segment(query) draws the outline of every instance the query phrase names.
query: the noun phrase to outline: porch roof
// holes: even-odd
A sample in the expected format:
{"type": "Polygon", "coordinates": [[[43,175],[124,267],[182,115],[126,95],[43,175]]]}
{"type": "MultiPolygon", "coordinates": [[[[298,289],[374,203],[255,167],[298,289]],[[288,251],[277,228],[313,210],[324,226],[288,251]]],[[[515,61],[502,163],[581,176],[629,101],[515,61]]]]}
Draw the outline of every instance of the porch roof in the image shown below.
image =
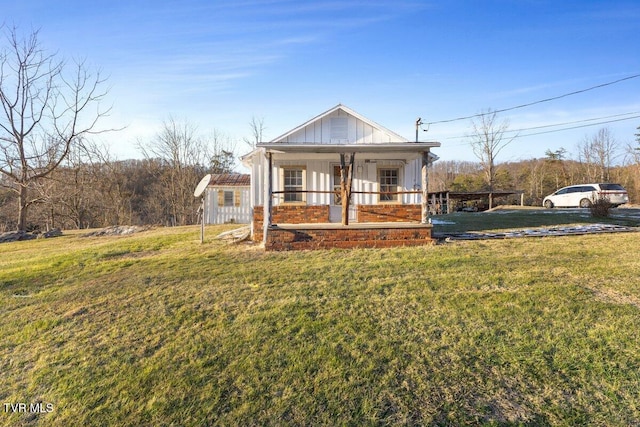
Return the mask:
{"type": "Polygon", "coordinates": [[[359,144],[329,144],[307,143],[263,143],[257,144],[257,148],[264,148],[267,152],[274,153],[320,153],[324,154],[337,153],[416,153],[428,151],[432,148],[441,147],[440,142],[405,142],[383,143],[359,144]]]}

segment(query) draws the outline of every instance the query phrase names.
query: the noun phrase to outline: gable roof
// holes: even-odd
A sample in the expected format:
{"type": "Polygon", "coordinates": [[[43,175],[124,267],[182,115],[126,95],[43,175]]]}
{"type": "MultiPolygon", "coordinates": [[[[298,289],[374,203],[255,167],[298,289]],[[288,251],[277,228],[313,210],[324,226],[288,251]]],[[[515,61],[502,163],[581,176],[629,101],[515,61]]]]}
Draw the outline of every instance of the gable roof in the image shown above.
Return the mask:
{"type": "Polygon", "coordinates": [[[342,104],[338,105],[322,113],[282,135],[268,142],[259,142],[252,151],[240,157],[241,162],[248,167],[252,167],[252,160],[259,153],[267,151],[274,153],[329,153],[352,152],[387,153],[411,153],[416,156],[420,153],[427,151],[431,162],[438,160],[438,156],[432,153],[429,149],[442,146],[439,142],[416,142],[410,141],[394,132],[370,120],[342,104]],[[354,120],[349,120],[352,127],[354,122],[359,129],[356,133],[360,132],[360,138],[356,135],[355,141],[333,140],[325,138],[331,133],[329,116],[334,117],[341,117],[345,115],[349,116],[354,120]],[[320,139],[316,138],[320,132],[320,139]]]}
{"type": "Polygon", "coordinates": [[[308,126],[317,122],[321,122],[325,118],[339,111],[341,111],[357,119],[371,127],[371,128],[388,135],[390,140],[394,142],[410,142],[410,141],[394,132],[361,115],[348,107],[341,104],[339,104],[334,107],[324,112],[282,135],[278,136],[269,143],[285,142],[290,137],[294,135],[308,126]]]}

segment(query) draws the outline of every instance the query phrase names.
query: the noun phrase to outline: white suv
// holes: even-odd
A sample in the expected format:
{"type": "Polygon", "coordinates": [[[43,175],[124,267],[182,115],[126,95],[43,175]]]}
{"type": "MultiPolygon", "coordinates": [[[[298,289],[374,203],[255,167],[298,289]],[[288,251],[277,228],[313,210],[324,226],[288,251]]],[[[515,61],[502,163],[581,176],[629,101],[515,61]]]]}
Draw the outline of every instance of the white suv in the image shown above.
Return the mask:
{"type": "Polygon", "coordinates": [[[598,184],[587,184],[570,186],[562,188],[543,199],[543,206],[548,209],[555,207],[575,207],[588,208],[594,202],[600,198],[606,198],[612,205],[617,206],[628,202],[629,200],[627,191],[620,184],[602,183],[598,184]]]}

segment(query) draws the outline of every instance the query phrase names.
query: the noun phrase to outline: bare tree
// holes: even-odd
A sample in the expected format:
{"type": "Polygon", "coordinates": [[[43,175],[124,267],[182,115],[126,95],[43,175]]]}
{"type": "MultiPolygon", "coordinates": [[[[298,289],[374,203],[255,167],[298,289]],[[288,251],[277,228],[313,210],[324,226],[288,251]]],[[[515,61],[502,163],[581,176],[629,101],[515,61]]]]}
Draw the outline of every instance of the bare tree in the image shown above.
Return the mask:
{"type": "Polygon", "coordinates": [[[470,140],[470,144],[475,155],[480,162],[484,173],[489,192],[489,208],[493,208],[493,194],[496,177],[496,169],[495,160],[504,147],[505,147],[515,139],[515,135],[506,139],[505,134],[509,126],[508,120],[498,121],[497,112],[488,110],[478,115],[472,122],[472,132],[469,136],[470,140]]]}
{"type": "Polygon", "coordinates": [[[157,159],[162,162],[163,167],[156,169],[158,188],[157,197],[162,199],[164,210],[165,222],[171,225],[186,225],[192,222],[192,215],[196,208],[192,195],[192,188],[198,181],[199,174],[192,169],[194,165],[204,165],[208,159],[205,147],[201,139],[196,136],[196,127],[188,122],[179,122],[171,117],[162,123],[162,128],[151,141],[144,143],[140,142],[138,145],[145,157],[150,160],[157,159]]]}
{"type": "Polygon", "coordinates": [[[211,173],[232,173],[235,167],[235,145],[231,143],[230,137],[226,134],[216,129],[214,129],[213,135],[207,140],[207,147],[210,159],[211,173]]]}
{"type": "MultiPolygon", "coordinates": [[[[86,184],[80,187],[95,212],[93,221],[104,226],[109,225],[134,224],[132,201],[136,195],[132,183],[136,179],[135,168],[128,167],[127,162],[118,161],[111,153],[108,145],[94,141],[83,140],[78,148],[77,163],[75,167],[84,170],[87,175],[86,184]]],[[[69,157],[74,158],[73,154],[69,157]]]]}
{"type": "Polygon", "coordinates": [[[611,168],[617,153],[618,144],[608,128],[602,128],[594,135],[585,137],[582,143],[578,144],[579,158],[580,162],[584,164],[587,170],[587,176],[588,180],[605,182],[610,180],[611,176],[611,168]]]}
{"type": "MultiPolygon", "coordinates": [[[[46,219],[45,224],[47,228],[61,226],[68,228],[72,227],[78,229],[96,226],[95,222],[91,218],[93,214],[98,212],[94,203],[100,198],[92,196],[91,191],[96,182],[92,178],[86,151],[82,148],[83,143],[73,144],[62,165],[46,177],[37,181],[37,190],[43,202],[39,203],[38,207],[45,207],[46,219]]],[[[41,210],[36,207],[35,213],[41,210]]]]}
{"type": "Polygon", "coordinates": [[[465,174],[471,175],[477,173],[479,169],[479,164],[475,162],[451,160],[448,161],[445,160],[434,163],[431,167],[429,185],[429,191],[445,191],[451,188],[452,185],[457,176],[465,174]]]}
{"type": "Polygon", "coordinates": [[[92,74],[86,68],[83,62],[77,62],[68,74],[66,61],[57,59],[55,54],[47,54],[41,47],[38,37],[38,31],[33,31],[28,37],[20,38],[15,27],[6,32],[7,45],[0,50],[0,158],[0,173],[8,179],[12,191],[17,193],[18,208],[17,217],[17,229],[24,230],[27,225],[27,213],[29,206],[38,201],[38,197],[29,195],[34,183],[52,173],[68,155],[71,145],[84,134],[97,133],[96,126],[99,119],[108,114],[109,110],[101,111],[98,104],[106,94],[101,88],[105,81],[101,77],[99,72],[92,74]]]}
{"type": "Polygon", "coordinates": [[[246,137],[242,139],[246,143],[253,149],[258,143],[263,142],[264,132],[266,129],[264,122],[264,117],[260,117],[252,116],[249,126],[251,131],[251,137],[249,138],[246,137]]]}

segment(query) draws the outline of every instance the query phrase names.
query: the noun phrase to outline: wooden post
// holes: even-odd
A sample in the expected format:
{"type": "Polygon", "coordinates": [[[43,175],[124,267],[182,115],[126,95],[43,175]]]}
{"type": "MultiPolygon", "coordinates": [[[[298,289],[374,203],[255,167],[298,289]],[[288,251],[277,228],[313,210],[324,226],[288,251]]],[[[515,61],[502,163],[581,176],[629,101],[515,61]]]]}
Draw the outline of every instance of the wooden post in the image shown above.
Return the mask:
{"type": "Polygon", "coordinates": [[[340,174],[341,208],[341,225],[348,225],[348,202],[346,199],[346,167],[345,154],[340,152],[340,174]],[[347,215],[345,220],[345,211],[347,211],[347,215]]]}
{"type": "Polygon", "coordinates": [[[520,196],[520,198],[521,200],[520,199],[521,206],[524,206],[524,192],[522,192],[520,196]]]}
{"type": "Polygon", "coordinates": [[[265,187],[263,206],[263,241],[266,245],[267,241],[268,230],[272,223],[272,208],[273,204],[272,197],[272,153],[268,152],[266,153],[267,161],[265,176],[265,187]]]}
{"type": "Polygon", "coordinates": [[[355,157],[355,153],[351,153],[348,168],[346,164],[345,154],[341,152],[340,157],[341,179],[341,195],[342,217],[342,225],[349,225],[349,208],[352,189],[353,173],[353,169],[355,157]]]}
{"type": "Polygon", "coordinates": [[[428,215],[429,217],[428,208],[428,160],[429,152],[428,150],[422,153],[421,179],[422,192],[421,205],[421,223],[425,224],[428,223],[428,215]]]}
{"type": "Polygon", "coordinates": [[[431,209],[429,209],[429,212],[430,214],[435,211],[434,210],[436,205],[436,195],[434,192],[431,196],[431,209]]]}

